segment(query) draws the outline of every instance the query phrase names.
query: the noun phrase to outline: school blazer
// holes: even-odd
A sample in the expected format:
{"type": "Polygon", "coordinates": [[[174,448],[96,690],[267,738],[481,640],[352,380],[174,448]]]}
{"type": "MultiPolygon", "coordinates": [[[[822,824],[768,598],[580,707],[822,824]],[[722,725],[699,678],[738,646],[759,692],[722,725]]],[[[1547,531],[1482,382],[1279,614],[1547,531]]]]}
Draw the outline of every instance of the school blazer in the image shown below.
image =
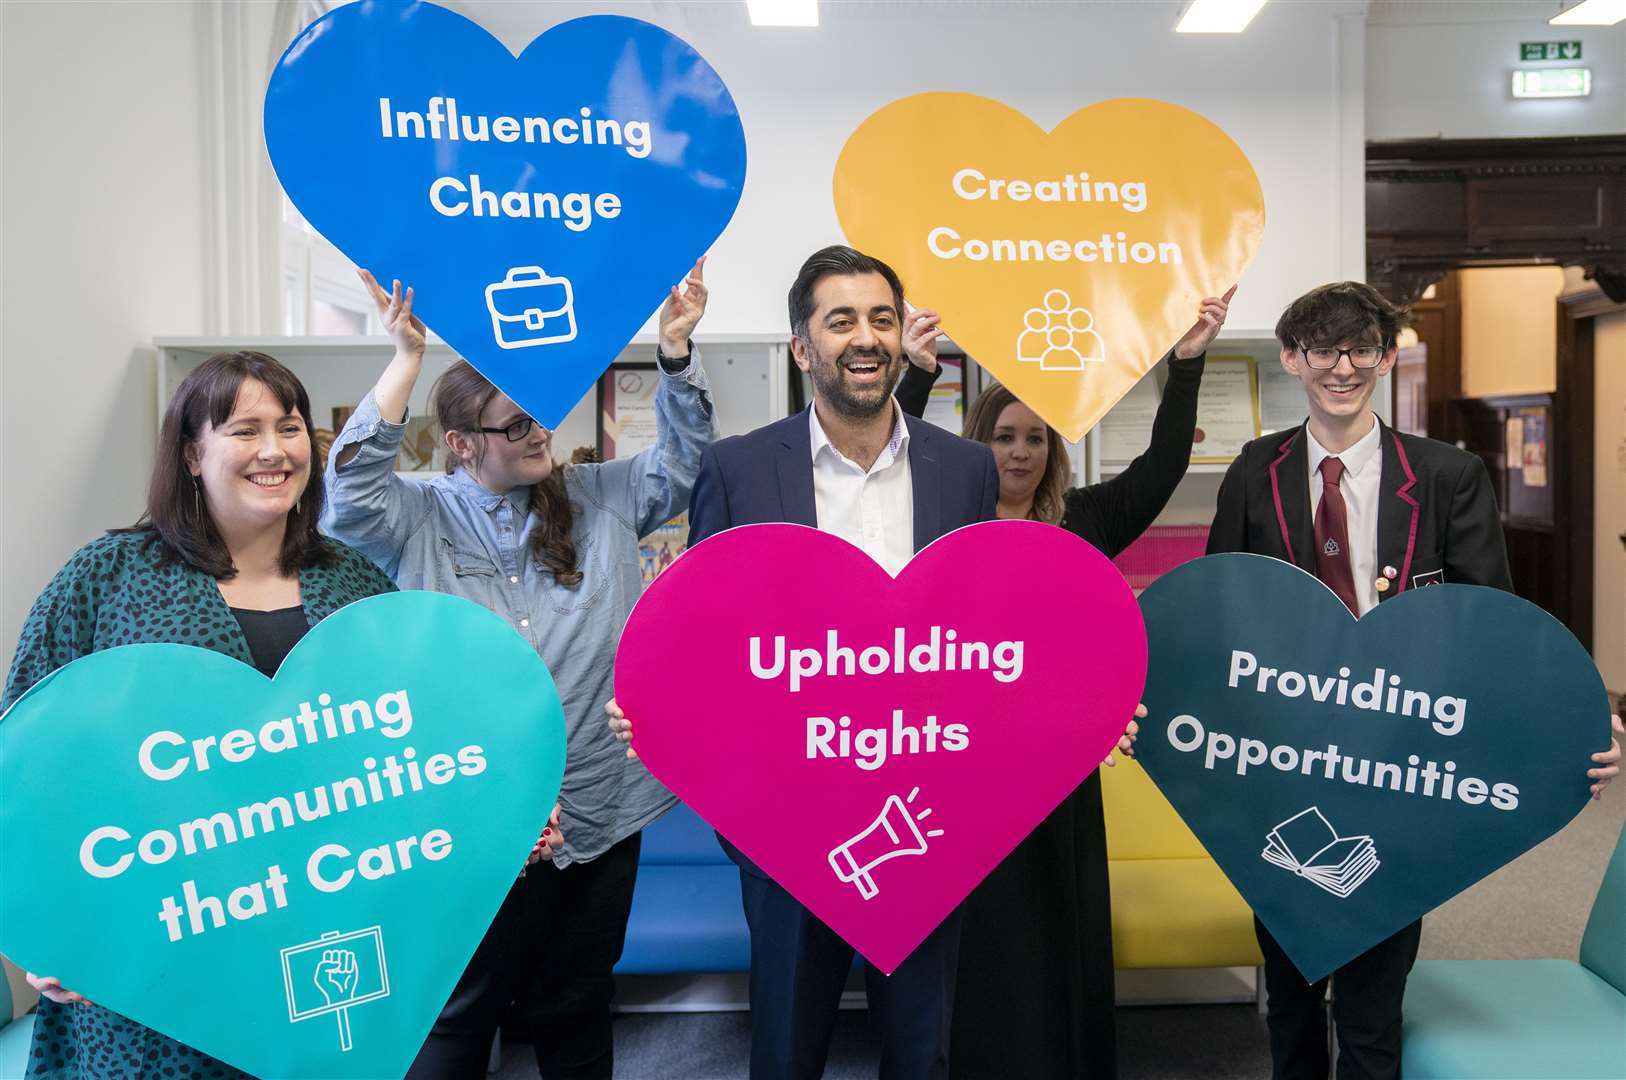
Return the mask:
{"type": "MultiPolygon", "coordinates": [[[[1380,420],[1382,464],[1377,527],[1377,569],[1396,568],[1395,587],[1379,593],[1380,603],[1415,587],[1445,582],[1482,585],[1513,591],[1499,513],[1485,466],[1479,457],[1437,440],[1396,432],[1380,420]]],[[[1309,508],[1308,439],[1304,425],[1250,441],[1229,467],[1221,485],[1206,552],[1251,552],[1290,561],[1313,575],[1316,571],[1313,519],[1309,508]]]]}

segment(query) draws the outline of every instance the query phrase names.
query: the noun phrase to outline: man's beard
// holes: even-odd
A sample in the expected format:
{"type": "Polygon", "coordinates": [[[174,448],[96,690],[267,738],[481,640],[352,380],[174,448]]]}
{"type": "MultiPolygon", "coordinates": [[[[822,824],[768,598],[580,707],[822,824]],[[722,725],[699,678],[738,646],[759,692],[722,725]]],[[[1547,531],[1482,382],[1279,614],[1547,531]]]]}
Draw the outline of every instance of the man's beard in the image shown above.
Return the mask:
{"type": "Polygon", "coordinates": [[[810,365],[809,373],[820,400],[845,419],[853,421],[873,420],[885,408],[902,374],[903,365],[901,356],[891,356],[882,348],[863,350],[848,348],[833,362],[825,361],[814,348],[814,362],[810,365]],[[879,363],[886,377],[869,387],[853,388],[843,374],[848,363],[870,359],[879,363]]]}

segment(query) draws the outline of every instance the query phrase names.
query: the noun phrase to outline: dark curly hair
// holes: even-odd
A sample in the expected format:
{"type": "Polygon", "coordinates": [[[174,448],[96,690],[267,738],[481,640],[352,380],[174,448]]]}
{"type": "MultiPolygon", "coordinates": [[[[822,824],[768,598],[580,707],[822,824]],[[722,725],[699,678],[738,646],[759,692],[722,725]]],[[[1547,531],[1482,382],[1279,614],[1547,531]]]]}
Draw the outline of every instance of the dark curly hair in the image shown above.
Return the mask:
{"type": "Polygon", "coordinates": [[[1405,309],[1391,303],[1371,286],[1361,282],[1345,281],[1320,286],[1289,304],[1277,323],[1275,334],[1283,349],[1336,346],[1346,343],[1388,346],[1393,344],[1400,330],[1407,324],[1408,314],[1405,309]]]}

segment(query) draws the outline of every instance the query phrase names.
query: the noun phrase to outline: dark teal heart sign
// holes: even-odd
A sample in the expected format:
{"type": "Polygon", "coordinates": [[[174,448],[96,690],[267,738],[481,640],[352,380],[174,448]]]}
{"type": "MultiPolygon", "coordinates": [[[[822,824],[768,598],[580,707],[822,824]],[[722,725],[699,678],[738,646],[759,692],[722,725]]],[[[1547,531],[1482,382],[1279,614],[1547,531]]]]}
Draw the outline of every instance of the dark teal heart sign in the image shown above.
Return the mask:
{"type": "Polygon", "coordinates": [[[47,677],[14,704],[0,726],[0,952],[102,1005],[258,1076],[285,1078],[402,1077],[546,822],[564,770],[564,725],[558,694],[541,659],[504,620],[472,602],[441,594],[404,592],[370,598],[336,612],[306,634],[272,680],[216,652],[182,645],[131,645],[82,657],[47,677]]]}
{"type": "Polygon", "coordinates": [[[1140,596],[1151,652],[1138,757],[1162,791],[1307,979],[1317,980],[1563,828],[1588,801],[1590,755],[1610,746],[1608,698],[1591,658],[1564,626],[1527,601],[1495,589],[1458,584],[1409,590],[1355,620],[1330,589],[1293,565],[1261,556],[1227,553],[1192,561],[1162,576],[1140,596]]]}

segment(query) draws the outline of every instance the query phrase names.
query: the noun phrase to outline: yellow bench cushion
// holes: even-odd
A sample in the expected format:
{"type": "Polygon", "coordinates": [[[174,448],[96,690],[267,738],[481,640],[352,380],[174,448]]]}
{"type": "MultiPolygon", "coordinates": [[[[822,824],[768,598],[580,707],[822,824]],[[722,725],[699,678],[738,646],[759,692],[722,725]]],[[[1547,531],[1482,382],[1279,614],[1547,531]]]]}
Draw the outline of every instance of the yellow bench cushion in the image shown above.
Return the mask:
{"type": "Polygon", "coordinates": [[[1121,758],[1115,767],[1101,767],[1103,797],[1109,859],[1153,859],[1210,858],[1207,852],[1137,762],[1121,758]]]}
{"type": "Polygon", "coordinates": [[[1134,859],[1109,862],[1114,964],[1121,969],[1256,966],[1263,963],[1253,928],[1252,912],[1211,858],[1191,859],[1134,859]]]}
{"type": "Polygon", "coordinates": [[[1262,962],[1248,906],[1137,762],[1122,759],[1116,767],[1101,769],[1109,861],[1115,967],[1122,968],[1182,968],[1256,966],[1262,962]]]}

